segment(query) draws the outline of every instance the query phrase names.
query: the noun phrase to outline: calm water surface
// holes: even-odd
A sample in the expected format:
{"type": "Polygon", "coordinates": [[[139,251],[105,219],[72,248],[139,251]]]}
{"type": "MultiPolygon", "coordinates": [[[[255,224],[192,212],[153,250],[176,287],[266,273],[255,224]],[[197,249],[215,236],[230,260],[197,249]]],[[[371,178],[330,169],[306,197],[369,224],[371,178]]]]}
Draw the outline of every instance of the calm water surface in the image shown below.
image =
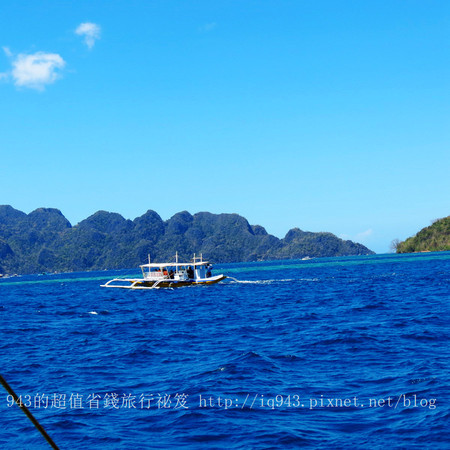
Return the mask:
{"type": "MultiPolygon", "coordinates": [[[[137,271],[82,273],[11,278],[0,280],[0,371],[61,449],[136,448],[293,448],[297,447],[378,448],[449,448],[450,412],[450,252],[411,255],[389,255],[218,265],[214,271],[234,277],[214,286],[145,291],[103,289],[98,286],[115,275],[137,275],[137,271]]],[[[3,389],[0,393],[0,446],[7,449],[46,449],[48,445],[3,389]]]]}

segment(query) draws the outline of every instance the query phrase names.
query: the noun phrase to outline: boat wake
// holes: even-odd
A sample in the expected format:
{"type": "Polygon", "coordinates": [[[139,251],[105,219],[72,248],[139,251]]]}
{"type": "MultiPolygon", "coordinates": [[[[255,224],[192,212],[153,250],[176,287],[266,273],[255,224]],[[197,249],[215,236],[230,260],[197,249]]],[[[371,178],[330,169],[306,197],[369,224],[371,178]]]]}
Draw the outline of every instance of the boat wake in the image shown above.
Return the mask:
{"type": "Polygon", "coordinates": [[[239,280],[233,277],[226,276],[229,281],[231,279],[230,284],[238,283],[239,284],[268,284],[284,282],[292,282],[297,281],[299,280],[291,279],[280,279],[260,280],[239,280]]]}

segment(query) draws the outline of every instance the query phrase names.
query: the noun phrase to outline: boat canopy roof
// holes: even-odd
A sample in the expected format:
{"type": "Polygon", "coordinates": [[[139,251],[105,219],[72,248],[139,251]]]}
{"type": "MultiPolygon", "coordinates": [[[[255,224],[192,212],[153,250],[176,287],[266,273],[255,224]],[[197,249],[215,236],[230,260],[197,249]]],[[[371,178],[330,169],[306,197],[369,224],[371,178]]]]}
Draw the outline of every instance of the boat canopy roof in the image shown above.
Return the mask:
{"type": "Polygon", "coordinates": [[[207,261],[203,261],[202,253],[199,258],[194,254],[193,259],[189,262],[178,262],[178,252],[176,252],[175,258],[175,262],[155,263],[151,263],[149,254],[149,263],[138,266],[142,269],[147,268],[151,269],[152,268],[172,267],[187,266],[207,266],[212,264],[207,261]]]}
{"type": "Polygon", "coordinates": [[[189,266],[203,266],[210,265],[211,263],[207,261],[203,261],[199,262],[182,262],[160,263],[150,263],[141,265],[138,267],[145,268],[155,268],[168,267],[189,266]]]}

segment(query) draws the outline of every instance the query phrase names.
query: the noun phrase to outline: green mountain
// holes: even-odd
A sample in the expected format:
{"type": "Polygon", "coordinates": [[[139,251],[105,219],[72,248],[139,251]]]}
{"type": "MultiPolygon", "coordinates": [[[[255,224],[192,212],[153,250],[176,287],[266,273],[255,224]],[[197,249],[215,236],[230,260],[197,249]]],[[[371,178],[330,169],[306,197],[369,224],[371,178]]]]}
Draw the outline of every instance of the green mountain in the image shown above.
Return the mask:
{"type": "Polygon", "coordinates": [[[365,255],[374,253],[362,245],[340,239],[330,233],[315,233],[302,231],[297,228],[290,230],[282,240],[268,234],[262,226],[249,224],[245,218],[236,214],[213,214],[205,211],[192,215],[186,211],[178,213],[165,222],[157,213],[150,210],[134,220],[128,220],[116,213],[99,211],[73,227],[59,210],[51,208],[39,208],[28,215],[9,206],[0,206],[0,273],[16,273],[21,274],[59,271],[80,271],[136,267],[146,261],[149,253],[154,261],[164,261],[172,258],[177,250],[182,259],[190,259],[194,253],[201,253],[214,262],[232,262],[326,256],[365,255]]]}
{"type": "Polygon", "coordinates": [[[447,217],[437,220],[430,226],[424,228],[414,236],[409,238],[402,242],[396,244],[396,249],[397,253],[405,253],[429,251],[450,251],[450,216],[447,217]]]}

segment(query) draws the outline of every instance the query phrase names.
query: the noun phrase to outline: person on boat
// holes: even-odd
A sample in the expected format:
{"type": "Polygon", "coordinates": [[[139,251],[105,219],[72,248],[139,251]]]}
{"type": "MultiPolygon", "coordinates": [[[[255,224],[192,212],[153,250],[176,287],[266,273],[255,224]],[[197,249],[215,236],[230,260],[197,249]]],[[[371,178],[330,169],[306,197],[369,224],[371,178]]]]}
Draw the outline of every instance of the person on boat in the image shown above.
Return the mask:
{"type": "Polygon", "coordinates": [[[187,276],[191,279],[195,278],[194,277],[194,272],[191,266],[189,266],[187,270],[187,276]]]}
{"type": "Polygon", "coordinates": [[[174,279],[174,271],[171,269],[169,272],[169,277],[170,279],[174,279]]]}
{"type": "Polygon", "coordinates": [[[164,276],[167,276],[168,274],[168,272],[166,268],[164,268],[163,273],[164,276]]]}
{"type": "Polygon", "coordinates": [[[212,265],[208,265],[207,270],[206,277],[209,278],[212,276],[212,265]]]}

